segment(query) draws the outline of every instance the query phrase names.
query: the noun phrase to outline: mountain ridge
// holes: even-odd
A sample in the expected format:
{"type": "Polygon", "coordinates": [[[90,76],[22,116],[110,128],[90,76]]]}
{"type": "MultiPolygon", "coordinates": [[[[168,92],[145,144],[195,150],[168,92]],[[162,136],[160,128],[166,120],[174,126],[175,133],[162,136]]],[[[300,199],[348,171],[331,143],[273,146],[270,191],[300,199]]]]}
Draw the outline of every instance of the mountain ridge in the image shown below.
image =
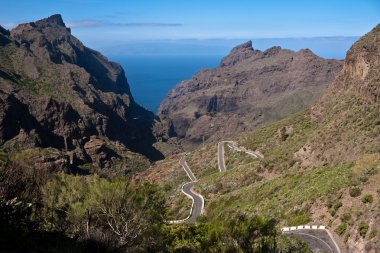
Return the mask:
{"type": "Polygon", "coordinates": [[[309,50],[305,49],[296,52],[278,47],[273,47],[263,51],[253,49],[251,40],[232,49],[230,53],[222,59],[219,67],[207,70],[203,68],[190,79],[183,81],[170,91],[167,97],[161,104],[158,110],[159,116],[168,122],[174,131],[176,137],[180,138],[185,147],[194,148],[202,142],[202,136],[205,136],[206,141],[214,142],[223,137],[227,138],[232,137],[232,133],[250,130],[254,128],[280,119],[290,114],[304,109],[318,98],[324,88],[333,81],[335,75],[341,68],[341,61],[324,59],[317,56],[309,50]]]}
{"type": "Polygon", "coordinates": [[[98,169],[109,168],[116,166],[125,166],[124,161],[133,159],[133,153],[140,153],[153,160],[164,158],[152,145],[156,140],[151,131],[155,120],[154,114],[144,109],[134,101],[124,71],[120,65],[110,61],[98,52],[88,48],[72,35],[70,29],[66,27],[61,15],[54,15],[45,19],[20,25],[9,31],[0,28],[1,102],[4,106],[0,109],[2,115],[0,125],[0,143],[6,152],[18,152],[15,143],[22,143],[28,147],[52,147],[58,150],[65,159],[68,166],[77,166],[88,164],[98,169]]]}

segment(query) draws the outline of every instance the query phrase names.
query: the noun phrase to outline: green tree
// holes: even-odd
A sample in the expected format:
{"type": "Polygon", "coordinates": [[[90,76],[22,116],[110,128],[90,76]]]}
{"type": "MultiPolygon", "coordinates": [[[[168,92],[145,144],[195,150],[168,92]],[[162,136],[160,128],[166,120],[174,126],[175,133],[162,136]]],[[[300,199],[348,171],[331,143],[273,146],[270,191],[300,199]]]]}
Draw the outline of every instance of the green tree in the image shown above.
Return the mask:
{"type": "Polygon", "coordinates": [[[64,173],[60,173],[54,177],[54,179],[49,181],[42,189],[42,193],[44,205],[44,217],[46,222],[47,228],[51,230],[56,230],[66,232],[72,235],[79,234],[82,230],[86,212],[85,211],[86,209],[84,203],[88,195],[88,188],[84,178],[75,176],[68,175],[64,173]]]}
{"type": "Polygon", "coordinates": [[[163,223],[166,211],[165,200],[162,194],[160,194],[157,187],[151,184],[144,184],[137,187],[135,185],[129,184],[123,179],[113,180],[114,181],[105,180],[94,177],[90,184],[87,204],[93,212],[98,224],[106,225],[107,229],[118,238],[118,245],[121,247],[130,247],[144,240],[144,236],[149,236],[154,231],[160,228],[163,223]]]}
{"type": "Polygon", "coordinates": [[[127,248],[136,247],[139,245],[146,245],[146,247],[153,247],[157,240],[148,240],[155,235],[159,234],[166,212],[165,200],[163,196],[155,185],[149,184],[135,185],[130,183],[125,179],[114,179],[112,180],[101,178],[97,175],[85,177],[73,176],[62,173],[57,175],[54,179],[48,182],[42,189],[44,208],[43,216],[45,221],[46,228],[52,230],[61,231],[71,236],[78,236],[84,239],[90,239],[103,242],[108,243],[119,248],[127,248]]]}

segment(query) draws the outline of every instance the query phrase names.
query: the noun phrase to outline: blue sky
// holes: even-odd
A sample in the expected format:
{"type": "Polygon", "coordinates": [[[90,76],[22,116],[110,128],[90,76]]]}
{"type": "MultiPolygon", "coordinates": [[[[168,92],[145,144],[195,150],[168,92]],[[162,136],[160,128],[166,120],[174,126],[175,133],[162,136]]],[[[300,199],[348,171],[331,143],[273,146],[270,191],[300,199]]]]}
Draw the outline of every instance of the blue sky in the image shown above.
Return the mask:
{"type": "Polygon", "coordinates": [[[111,39],[117,40],[150,39],[175,39],[192,38],[199,39],[222,38],[258,38],[301,37],[330,36],[355,36],[362,35],[367,32],[380,21],[380,0],[354,0],[284,1],[268,0],[264,1],[244,0],[193,0],[189,1],[175,0],[36,0],[3,0],[2,5],[2,13],[0,20],[2,24],[11,25],[15,23],[31,21],[45,17],[55,13],[61,13],[68,26],[72,26],[74,31],[85,36],[101,36],[94,34],[94,29],[111,39]]]}
{"type": "Polygon", "coordinates": [[[360,36],[364,34],[380,22],[380,0],[321,0],[317,1],[301,0],[278,1],[272,0],[260,1],[248,0],[102,0],[3,0],[0,24],[9,28],[19,23],[37,20],[56,13],[62,14],[66,25],[72,28],[73,34],[92,47],[99,48],[137,41],[180,40],[236,40],[264,38],[297,38],[347,36],[360,36]]]}

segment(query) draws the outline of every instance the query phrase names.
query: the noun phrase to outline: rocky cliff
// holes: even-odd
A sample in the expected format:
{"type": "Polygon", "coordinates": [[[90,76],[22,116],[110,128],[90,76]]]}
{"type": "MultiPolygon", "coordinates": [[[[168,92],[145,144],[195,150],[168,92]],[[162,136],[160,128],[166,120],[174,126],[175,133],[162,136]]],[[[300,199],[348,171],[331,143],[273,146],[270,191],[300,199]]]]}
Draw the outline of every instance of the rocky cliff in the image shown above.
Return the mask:
{"type": "MultiPolygon", "coordinates": [[[[380,158],[380,24],[371,31],[362,37],[351,47],[347,53],[342,70],[332,84],[318,101],[311,109],[311,115],[318,127],[313,137],[309,139],[301,149],[296,152],[294,158],[300,159],[302,166],[322,166],[349,162],[353,163],[350,179],[351,183],[350,188],[339,192],[341,200],[343,207],[331,218],[332,227],[338,231],[338,227],[347,223],[347,227],[339,237],[345,247],[345,252],[380,252],[380,247],[378,231],[380,230],[379,208],[380,158]],[[353,195],[352,189],[359,189],[359,200],[353,195]],[[369,196],[375,200],[368,203],[364,199],[369,196]],[[351,215],[348,221],[343,218],[346,213],[351,215]],[[363,230],[363,226],[369,228],[363,230]]],[[[316,202],[311,209],[315,216],[330,216],[321,210],[316,202]]]]}
{"type": "Polygon", "coordinates": [[[380,66],[380,26],[378,26],[370,32],[358,40],[350,49],[347,53],[344,63],[342,71],[338,74],[336,79],[316,104],[312,107],[312,116],[318,124],[320,129],[320,134],[315,136],[305,147],[309,151],[305,153],[301,151],[305,164],[311,163],[338,162],[346,159],[349,160],[366,152],[379,151],[380,143],[380,78],[379,74],[380,66]]]}
{"type": "Polygon", "coordinates": [[[295,52],[277,47],[273,47],[263,52],[252,48],[252,42],[250,41],[233,48],[229,55],[222,59],[219,67],[207,70],[202,68],[192,79],[181,82],[173,89],[162,103],[159,109],[159,115],[168,122],[172,134],[183,139],[184,147],[192,147],[199,143],[204,135],[208,142],[230,137],[236,133],[250,130],[256,127],[282,118],[306,108],[318,98],[323,90],[333,81],[335,76],[341,70],[341,61],[322,59],[309,50],[305,49],[295,52]]]}
{"type": "Polygon", "coordinates": [[[135,157],[134,153],[140,153],[152,160],[162,158],[161,153],[151,147],[155,140],[151,130],[154,119],[154,115],[137,104],[133,98],[124,72],[120,65],[109,61],[100,53],[86,47],[70,33],[70,29],[66,27],[60,15],[54,15],[46,19],[20,25],[10,31],[0,27],[0,144],[3,151],[8,153],[37,148],[52,148],[58,150],[66,163],[74,166],[88,164],[97,168],[111,168],[135,157]]]}

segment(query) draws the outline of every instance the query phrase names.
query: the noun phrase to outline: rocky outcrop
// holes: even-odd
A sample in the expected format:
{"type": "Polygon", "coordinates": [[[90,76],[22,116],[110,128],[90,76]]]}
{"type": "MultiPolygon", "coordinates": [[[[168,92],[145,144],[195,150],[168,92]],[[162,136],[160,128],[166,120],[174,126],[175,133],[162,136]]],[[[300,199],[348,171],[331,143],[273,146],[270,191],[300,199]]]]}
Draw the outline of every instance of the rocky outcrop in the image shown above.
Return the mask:
{"type": "Polygon", "coordinates": [[[343,87],[347,89],[352,89],[356,92],[363,94],[366,97],[374,102],[380,102],[380,91],[378,70],[380,69],[380,40],[379,36],[380,30],[380,26],[376,26],[372,31],[361,38],[353,45],[347,53],[344,63],[343,71],[340,74],[334,84],[334,88],[340,89],[343,87]]]}
{"type": "Polygon", "coordinates": [[[159,114],[162,120],[171,122],[174,135],[180,138],[185,147],[190,148],[199,144],[204,136],[207,141],[214,141],[230,137],[236,133],[240,133],[287,116],[292,113],[302,110],[314,102],[325,88],[333,81],[335,76],[341,69],[341,61],[322,59],[309,50],[305,49],[295,52],[277,47],[273,47],[265,51],[256,50],[251,47],[253,42],[249,41],[232,49],[230,54],[222,59],[219,67],[207,70],[201,69],[192,79],[181,82],[170,92],[159,108],[159,114]]]}
{"type": "Polygon", "coordinates": [[[256,55],[257,57],[261,57],[262,56],[262,52],[253,49],[252,45],[252,41],[249,41],[240,45],[239,45],[232,49],[230,54],[222,59],[220,65],[222,67],[228,66],[232,66],[240,62],[245,59],[249,58],[256,55]]]}
{"type": "Polygon", "coordinates": [[[30,147],[54,148],[70,156],[70,160],[73,166],[82,164],[93,163],[100,168],[112,167],[113,162],[117,163],[123,156],[119,150],[127,150],[143,154],[150,159],[154,160],[162,158],[162,154],[151,145],[156,141],[151,131],[154,121],[154,115],[137,104],[132,97],[124,71],[119,64],[109,61],[100,53],[86,47],[76,38],[71,34],[70,29],[66,27],[60,15],[54,15],[48,18],[35,22],[20,25],[10,31],[0,28],[0,144],[6,152],[12,152],[21,149],[24,144],[30,147]],[[93,135],[109,144],[96,147],[93,135]],[[112,143],[118,143],[119,148],[112,148],[112,143]],[[7,145],[12,141],[15,145],[7,145]]]}
{"type": "Polygon", "coordinates": [[[337,163],[345,159],[349,160],[362,155],[363,151],[372,152],[379,150],[380,137],[379,132],[380,120],[380,63],[379,59],[380,51],[380,26],[378,26],[370,32],[358,40],[348,51],[344,63],[344,67],[335,80],[313,107],[311,112],[312,116],[319,126],[320,130],[320,134],[316,136],[306,144],[309,153],[302,159],[303,165],[312,164],[337,163]]]}
{"type": "MultiPolygon", "coordinates": [[[[343,68],[335,80],[313,107],[311,113],[317,125],[317,133],[305,145],[302,149],[306,152],[306,156],[300,157],[301,150],[296,153],[304,165],[315,166],[337,164],[347,161],[353,161],[358,160],[352,168],[353,182],[362,176],[356,173],[356,167],[370,168],[367,163],[378,161],[380,149],[380,24],[371,31],[359,39],[348,51],[345,59],[343,68]]],[[[346,212],[355,213],[360,212],[356,219],[356,223],[350,222],[346,234],[347,238],[343,243],[343,235],[339,238],[346,247],[345,252],[379,252],[380,244],[376,233],[371,236],[360,234],[358,228],[361,221],[367,222],[372,232],[379,229],[380,220],[376,208],[364,207],[360,198],[356,200],[349,196],[347,201],[342,200],[345,206],[346,212]]],[[[380,167],[375,165],[372,169],[377,169],[375,174],[357,185],[363,193],[377,195],[379,181],[377,173],[380,167]]],[[[334,228],[338,226],[342,221],[337,218],[333,223],[334,228]]]]}

